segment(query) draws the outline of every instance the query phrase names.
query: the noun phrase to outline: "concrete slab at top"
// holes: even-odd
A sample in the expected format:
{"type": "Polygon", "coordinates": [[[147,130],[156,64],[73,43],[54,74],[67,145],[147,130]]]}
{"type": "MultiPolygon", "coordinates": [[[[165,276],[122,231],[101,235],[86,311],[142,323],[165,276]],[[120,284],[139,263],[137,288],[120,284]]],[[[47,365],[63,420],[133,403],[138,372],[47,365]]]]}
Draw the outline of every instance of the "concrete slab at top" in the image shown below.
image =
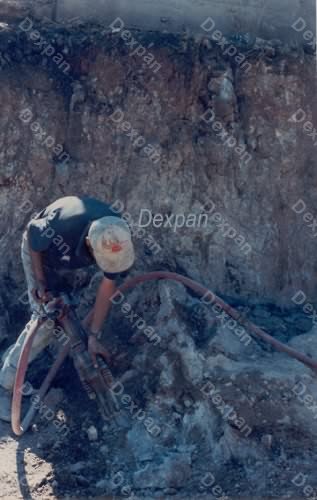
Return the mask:
{"type": "Polygon", "coordinates": [[[306,30],[310,30],[316,33],[316,0],[57,0],[57,21],[75,18],[102,22],[107,27],[116,17],[120,17],[128,28],[155,29],[166,30],[172,32],[179,32],[185,29],[195,33],[205,33],[200,26],[207,17],[212,17],[215,22],[215,29],[221,30],[224,35],[240,32],[247,32],[263,38],[278,38],[282,40],[301,39],[306,30]],[[291,27],[300,16],[304,21],[298,23],[298,31],[291,27]],[[305,23],[306,27],[300,30],[305,23]]]}

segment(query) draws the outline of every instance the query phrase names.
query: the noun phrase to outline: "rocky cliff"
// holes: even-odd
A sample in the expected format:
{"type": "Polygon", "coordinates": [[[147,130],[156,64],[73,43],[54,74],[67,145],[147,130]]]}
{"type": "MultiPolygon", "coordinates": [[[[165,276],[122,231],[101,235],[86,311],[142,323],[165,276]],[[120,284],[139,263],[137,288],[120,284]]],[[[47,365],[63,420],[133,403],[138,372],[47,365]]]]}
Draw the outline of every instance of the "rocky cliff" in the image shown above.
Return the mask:
{"type": "MultiPolygon", "coordinates": [[[[316,100],[314,89],[316,81],[315,59],[310,49],[282,44],[279,40],[268,41],[237,33],[222,46],[214,37],[132,32],[124,32],[120,24],[105,30],[93,25],[61,26],[34,22],[28,18],[15,27],[2,24],[0,33],[1,171],[0,175],[1,237],[1,334],[15,336],[28,313],[21,301],[25,287],[19,252],[22,231],[32,214],[61,195],[86,194],[115,203],[133,223],[138,258],[135,273],[156,269],[176,271],[198,280],[250,313],[255,321],[286,342],[310,354],[317,353],[314,333],[307,315],[287,310],[295,305],[292,299],[301,289],[309,302],[315,302],[316,194],[315,144],[316,100]],[[147,225],[141,218],[151,214],[156,217],[147,225]]],[[[180,286],[165,282],[134,290],[127,299],[135,314],[154,327],[146,334],[124,317],[119,304],[113,308],[107,343],[128,354],[128,360],[115,373],[117,384],[113,390],[128,417],[117,430],[106,426],[103,447],[90,465],[88,459],[96,450],[93,443],[88,451],[80,423],[100,425],[94,413],[85,408],[81,422],[70,416],[68,426],[80,438],[46,451],[49,440],[41,445],[44,458],[56,464],[56,481],[50,484],[56,493],[89,495],[117,493],[127,484],[136,494],[167,497],[176,493],[194,499],[217,486],[216,497],[230,492],[239,496],[301,494],[304,485],[313,485],[314,449],[317,432],[312,404],[316,384],[310,371],[252,339],[210,311],[180,286]],[[73,463],[80,452],[89,481],[78,477],[79,465],[73,463]],[[62,475],[66,465],[73,468],[72,475],[62,475]],[[111,461],[101,458],[111,450],[111,461]]],[[[82,302],[83,309],[92,303],[94,287],[90,285],[82,302]]],[[[78,275],[80,284],[91,284],[89,272],[78,275]]],[[[72,400],[65,411],[71,414],[76,401],[72,400]]],[[[44,493],[35,486],[34,491],[42,498],[44,493]]]]}
{"type": "Polygon", "coordinates": [[[315,238],[313,228],[302,218],[308,211],[314,214],[315,148],[313,134],[303,127],[306,122],[315,120],[315,61],[313,56],[275,41],[251,40],[236,37],[236,56],[225,55],[218,43],[203,38],[195,40],[173,35],[130,33],[135,48],[118,33],[106,33],[89,26],[69,29],[35,25],[30,21],[25,21],[14,29],[4,26],[0,34],[1,62],[1,172],[2,276],[18,291],[24,281],[18,255],[22,230],[31,214],[59,196],[72,193],[88,194],[110,201],[118,200],[138,223],[141,210],[148,209],[155,214],[172,215],[209,213],[207,227],[176,227],[163,223],[159,228],[150,225],[147,229],[162,249],[148,256],[142,237],[137,237],[139,269],[163,268],[176,269],[201,281],[223,294],[290,305],[293,294],[302,288],[313,301],[315,290],[315,238]],[[301,198],[307,207],[297,204],[297,212],[292,208],[301,198]],[[238,55],[249,58],[242,64],[238,62],[238,55]],[[305,114],[294,115],[300,108],[305,114]]]}

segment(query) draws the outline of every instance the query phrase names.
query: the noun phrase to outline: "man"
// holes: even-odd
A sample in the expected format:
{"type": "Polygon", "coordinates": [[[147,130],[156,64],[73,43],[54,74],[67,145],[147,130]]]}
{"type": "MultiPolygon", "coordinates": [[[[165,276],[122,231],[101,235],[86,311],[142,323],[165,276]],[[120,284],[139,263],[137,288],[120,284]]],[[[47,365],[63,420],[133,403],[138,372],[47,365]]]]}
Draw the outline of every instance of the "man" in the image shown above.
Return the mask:
{"type": "MultiPolygon", "coordinates": [[[[4,363],[0,373],[0,419],[11,422],[11,402],[17,366],[24,340],[32,322],[39,316],[41,303],[48,301],[63,291],[70,291],[70,285],[67,281],[67,272],[95,264],[103,271],[104,275],[98,289],[93,309],[83,322],[88,334],[88,350],[95,364],[98,353],[109,360],[109,355],[98,340],[99,334],[110,307],[110,300],[116,289],[115,279],[121,274],[127,272],[134,263],[135,256],[129,228],[119,215],[112,211],[110,206],[93,198],[70,196],[57,200],[32,218],[23,236],[21,254],[28,290],[28,297],[32,313],[31,319],[14,345],[9,348],[5,356],[4,363]]],[[[39,329],[33,344],[30,360],[33,361],[51,340],[53,331],[46,321],[39,329]]]]}

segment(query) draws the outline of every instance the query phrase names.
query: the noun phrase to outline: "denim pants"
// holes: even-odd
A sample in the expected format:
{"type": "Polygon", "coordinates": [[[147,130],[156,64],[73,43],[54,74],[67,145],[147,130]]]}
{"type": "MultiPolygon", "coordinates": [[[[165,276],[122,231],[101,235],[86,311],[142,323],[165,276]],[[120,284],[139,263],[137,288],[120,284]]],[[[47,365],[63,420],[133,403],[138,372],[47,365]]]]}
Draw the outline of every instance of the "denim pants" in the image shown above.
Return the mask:
{"type": "MultiPolygon", "coordinates": [[[[36,280],[33,271],[26,231],[23,235],[21,249],[21,256],[28,289],[28,299],[32,313],[31,318],[14,344],[8,348],[2,359],[3,365],[0,371],[0,386],[12,392],[14,385],[18,362],[22,349],[25,338],[34,321],[39,317],[40,313],[39,306],[32,296],[32,291],[36,286],[36,280]]],[[[40,327],[34,339],[30,355],[29,362],[32,362],[47,346],[53,338],[54,324],[50,319],[40,327]]]]}

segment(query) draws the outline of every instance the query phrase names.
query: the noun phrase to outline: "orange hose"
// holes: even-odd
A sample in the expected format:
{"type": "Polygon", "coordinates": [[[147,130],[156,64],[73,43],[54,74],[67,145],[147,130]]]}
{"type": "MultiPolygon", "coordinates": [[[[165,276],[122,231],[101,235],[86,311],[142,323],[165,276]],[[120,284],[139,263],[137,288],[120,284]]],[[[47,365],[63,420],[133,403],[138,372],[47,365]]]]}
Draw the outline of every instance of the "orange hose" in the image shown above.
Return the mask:
{"type": "Polygon", "coordinates": [[[284,344],[273,337],[247,319],[242,317],[237,311],[204,286],[188,278],[178,274],[170,272],[156,271],[158,272],[152,272],[130,279],[117,290],[122,293],[128,290],[143,282],[160,279],[167,279],[179,282],[190,288],[202,297],[208,293],[212,296],[213,302],[217,304],[229,315],[242,325],[246,327],[253,335],[265,341],[270,344],[276,349],[281,352],[283,352],[303,363],[317,373],[317,362],[306,355],[284,344]]]}
{"type": "Polygon", "coordinates": [[[27,370],[30,353],[34,338],[38,330],[44,321],[39,318],[35,320],[26,336],[20,355],[17,370],[14,387],[13,394],[11,413],[11,421],[12,429],[15,434],[19,436],[23,434],[24,432],[21,425],[21,411],[23,384],[24,386],[25,375],[27,370]]]}

